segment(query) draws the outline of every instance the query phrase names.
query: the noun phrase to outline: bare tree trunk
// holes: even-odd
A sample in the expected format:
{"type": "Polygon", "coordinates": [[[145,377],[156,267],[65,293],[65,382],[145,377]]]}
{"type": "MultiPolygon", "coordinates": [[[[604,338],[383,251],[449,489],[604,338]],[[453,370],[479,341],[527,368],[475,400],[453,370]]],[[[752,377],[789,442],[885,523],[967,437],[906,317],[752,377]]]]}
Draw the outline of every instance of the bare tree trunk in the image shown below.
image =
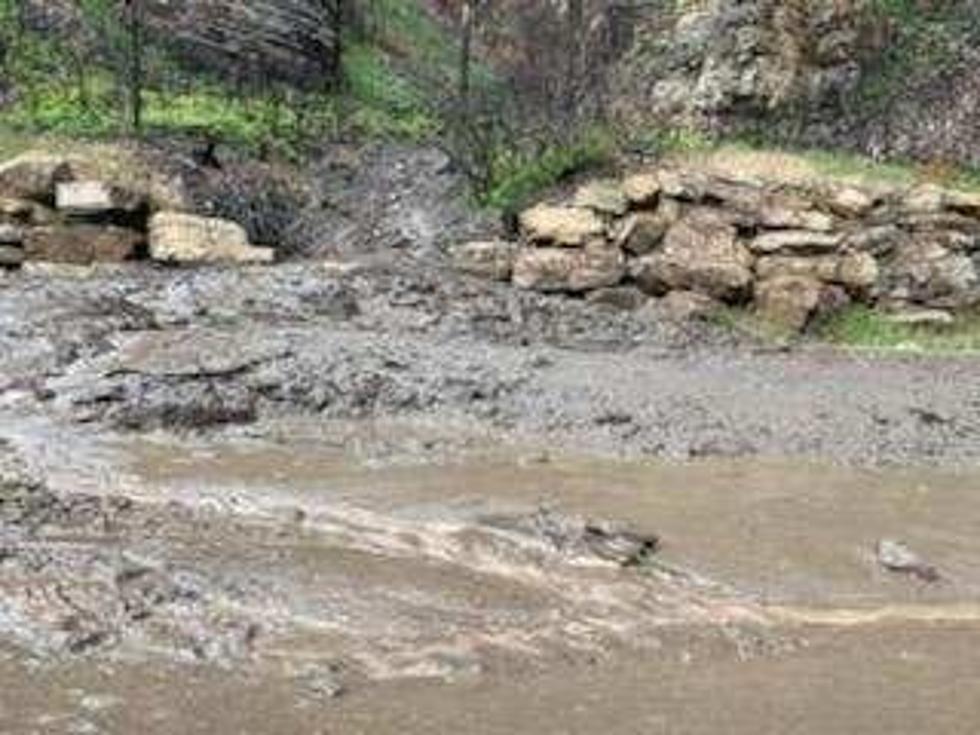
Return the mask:
{"type": "Polygon", "coordinates": [[[461,36],[458,96],[461,109],[466,116],[470,108],[472,49],[473,35],[474,31],[477,0],[463,0],[461,11],[461,36]]]}
{"type": "Polygon", "coordinates": [[[128,90],[130,109],[130,121],[133,129],[137,134],[142,130],[143,116],[143,61],[144,49],[143,26],[143,9],[142,0],[126,0],[125,4],[129,29],[128,90]]]}
{"type": "Polygon", "coordinates": [[[565,77],[563,107],[568,123],[573,120],[579,101],[580,92],[585,71],[584,66],[584,54],[586,37],[584,0],[568,0],[568,8],[566,46],[568,54],[565,77]]]}

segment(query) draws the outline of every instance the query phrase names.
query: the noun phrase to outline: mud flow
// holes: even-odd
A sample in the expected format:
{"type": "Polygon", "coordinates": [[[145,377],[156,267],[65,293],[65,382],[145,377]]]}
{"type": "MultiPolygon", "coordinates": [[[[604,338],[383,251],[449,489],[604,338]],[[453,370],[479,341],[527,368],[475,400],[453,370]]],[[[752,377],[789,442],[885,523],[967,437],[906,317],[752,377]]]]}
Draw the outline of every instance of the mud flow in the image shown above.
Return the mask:
{"type": "Polygon", "coordinates": [[[450,428],[357,423],[269,425],[202,438],[94,434],[29,420],[5,436],[0,547],[0,732],[123,732],[476,732],[813,732],[975,732],[980,725],[980,475],[966,471],[858,470],[754,459],[667,465],[494,448],[420,462],[389,448],[412,439],[434,441],[450,428]],[[899,538],[940,572],[933,583],[880,567],[874,554],[880,538],[899,538]]]}

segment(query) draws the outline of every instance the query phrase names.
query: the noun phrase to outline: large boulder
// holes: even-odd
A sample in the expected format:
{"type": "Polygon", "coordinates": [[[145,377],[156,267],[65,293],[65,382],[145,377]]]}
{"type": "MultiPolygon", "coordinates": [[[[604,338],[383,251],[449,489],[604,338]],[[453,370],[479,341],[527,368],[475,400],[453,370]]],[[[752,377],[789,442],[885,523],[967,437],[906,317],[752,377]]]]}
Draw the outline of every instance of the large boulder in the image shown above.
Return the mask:
{"type": "Polygon", "coordinates": [[[149,229],[149,248],[151,257],[160,261],[180,263],[213,263],[217,262],[266,263],[274,260],[274,251],[270,248],[252,246],[244,229],[236,223],[226,220],[173,212],[160,212],[151,217],[149,229]]]}
{"type": "Polygon", "coordinates": [[[626,271],[625,258],[620,250],[603,241],[595,241],[580,249],[572,249],[552,247],[536,248],[523,248],[518,252],[513,269],[513,281],[518,287],[546,292],[583,292],[613,286],[622,280],[626,271]]]}
{"type": "Polygon", "coordinates": [[[606,227],[602,219],[591,210],[586,208],[541,204],[525,211],[520,216],[520,226],[525,236],[530,242],[572,247],[579,247],[591,240],[604,235],[606,227]]]}
{"type": "Polygon", "coordinates": [[[85,265],[97,262],[119,262],[136,258],[145,245],[146,238],[143,232],[121,227],[80,224],[70,226],[60,225],[31,228],[25,232],[24,243],[25,260],[85,265]]]}
{"type": "Polygon", "coordinates": [[[653,295],[662,295],[673,289],[692,290],[730,303],[744,300],[753,279],[751,254],[738,242],[736,228],[722,215],[712,210],[696,209],[672,226],[666,235],[663,247],[655,253],[639,259],[633,272],[641,288],[653,295]]]}
{"type": "Polygon", "coordinates": [[[0,196],[16,199],[23,199],[46,203],[53,202],[57,183],[73,180],[74,176],[72,163],[66,157],[37,151],[30,151],[0,164],[0,196]]]}

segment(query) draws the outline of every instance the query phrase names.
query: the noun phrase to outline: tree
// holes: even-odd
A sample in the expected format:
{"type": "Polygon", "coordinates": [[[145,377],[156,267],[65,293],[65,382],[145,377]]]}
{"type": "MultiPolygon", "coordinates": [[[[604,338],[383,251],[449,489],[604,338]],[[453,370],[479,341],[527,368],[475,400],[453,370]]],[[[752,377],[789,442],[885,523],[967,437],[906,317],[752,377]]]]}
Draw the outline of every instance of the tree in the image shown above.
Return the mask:
{"type": "Polygon", "coordinates": [[[143,4],[142,0],[124,0],[124,9],[129,36],[128,43],[126,70],[128,100],[129,104],[130,122],[133,130],[138,133],[142,130],[143,118],[143,86],[144,82],[143,73],[144,51],[144,25],[143,4]]]}

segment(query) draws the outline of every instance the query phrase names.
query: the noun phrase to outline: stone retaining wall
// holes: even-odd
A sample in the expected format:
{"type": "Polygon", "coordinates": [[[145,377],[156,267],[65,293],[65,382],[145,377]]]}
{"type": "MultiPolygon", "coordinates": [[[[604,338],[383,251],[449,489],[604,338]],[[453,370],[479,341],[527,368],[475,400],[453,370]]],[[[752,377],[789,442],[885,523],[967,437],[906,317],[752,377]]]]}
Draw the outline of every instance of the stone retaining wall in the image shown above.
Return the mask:
{"type": "Polygon", "coordinates": [[[658,299],[674,292],[692,293],[728,304],[753,307],[766,318],[802,330],[814,316],[857,302],[888,308],[911,319],[925,318],[925,312],[942,321],[980,302],[980,195],[931,186],[861,186],[843,183],[795,184],[707,172],[696,168],[664,167],[617,180],[594,181],[581,187],[568,201],[541,204],[521,214],[519,242],[471,242],[454,249],[457,267],[475,274],[511,282],[522,288],[604,298],[603,291],[626,286],[658,299]]]}

